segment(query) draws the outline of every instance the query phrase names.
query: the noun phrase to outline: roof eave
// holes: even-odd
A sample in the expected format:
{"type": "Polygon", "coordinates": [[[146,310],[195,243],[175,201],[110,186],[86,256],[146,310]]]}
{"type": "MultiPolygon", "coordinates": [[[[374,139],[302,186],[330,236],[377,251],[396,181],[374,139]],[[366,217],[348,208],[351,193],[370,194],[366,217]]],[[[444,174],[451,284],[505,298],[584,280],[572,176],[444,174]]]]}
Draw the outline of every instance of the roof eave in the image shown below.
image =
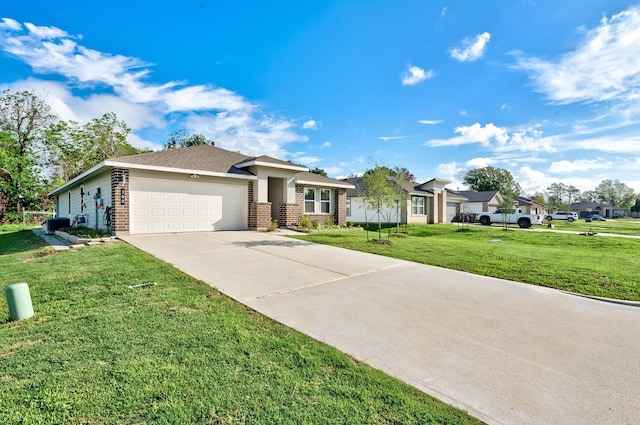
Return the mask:
{"type": "Polygon", "coordinates": [[[308,180],[300,180],[296,179],[296,183],[305,185],[304,184],[316,186],[332,187],[339,188],[351,189],[355,189],[355,186],[350,184],[342,183],[324,182],[308,180]]]}
{"type": "Polygon", "coordinates": [[[94,175],[98,174],[102,169],[107,167],[106,161],[103,161],[81,174],[68,181],[61,186],[48,193],[48,196],[53,196],[81,182],[86,180],[94,175]]]}
{"type": "Polygon", "coordinates": [[[256,175],[246,174],[241,174],[218,172],[208,171],[196,169],[188,169],[169,167],[138,164],[133,164],[122,162],[110,161],[105,161],[106,165],[113,167],[122,168],[150,171],[156,171],[172,173],[187,174],[196,174],[200,176],[205,176],[220,177],[250,180],[257,180],[256,175]]]}
{"type": "Polygon", "coordinates": [[[238,168],[243,168],[251,166],[262,166],[271,168],[275,168],[286,169],[299,172],[309,171],[308,167],[305,167],[294,165],[281,164],[262,161],[250,160],[234,165],[238,168]]]}

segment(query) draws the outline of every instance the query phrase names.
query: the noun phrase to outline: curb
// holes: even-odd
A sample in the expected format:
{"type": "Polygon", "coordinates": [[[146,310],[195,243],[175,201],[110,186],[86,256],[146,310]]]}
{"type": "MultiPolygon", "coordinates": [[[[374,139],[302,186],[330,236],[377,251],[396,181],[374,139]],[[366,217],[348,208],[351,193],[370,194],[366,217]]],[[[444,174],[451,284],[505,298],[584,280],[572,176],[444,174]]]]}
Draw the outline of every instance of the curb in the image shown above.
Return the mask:
{"type": "Polygon", "coordinates": [[[607,298],[581,294],[562,290],[558,290],[561,292],[570,295],[586,298],[598,301],[610,303],[635,307],[640,307],[640,301],[623,300],[607,298]]]}

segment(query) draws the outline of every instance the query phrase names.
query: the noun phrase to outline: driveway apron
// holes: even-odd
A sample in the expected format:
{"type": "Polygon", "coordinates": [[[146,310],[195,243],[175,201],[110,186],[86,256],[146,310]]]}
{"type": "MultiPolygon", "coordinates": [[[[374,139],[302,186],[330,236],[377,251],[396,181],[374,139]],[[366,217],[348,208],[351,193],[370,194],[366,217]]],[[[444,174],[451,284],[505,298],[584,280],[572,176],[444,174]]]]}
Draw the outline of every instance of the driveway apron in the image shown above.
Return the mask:
{"type": "Polygon", "coordinates": [[[489,424],[637,424],[640,417],[640,308],[596,301],[545,288],[460,272],[290,239],[277,234],[253,232],[210,232],[204,233],[126,236],[122,239],[204,281],[255,310],[337,348],[444,401],[460,407],[489,424]]]}

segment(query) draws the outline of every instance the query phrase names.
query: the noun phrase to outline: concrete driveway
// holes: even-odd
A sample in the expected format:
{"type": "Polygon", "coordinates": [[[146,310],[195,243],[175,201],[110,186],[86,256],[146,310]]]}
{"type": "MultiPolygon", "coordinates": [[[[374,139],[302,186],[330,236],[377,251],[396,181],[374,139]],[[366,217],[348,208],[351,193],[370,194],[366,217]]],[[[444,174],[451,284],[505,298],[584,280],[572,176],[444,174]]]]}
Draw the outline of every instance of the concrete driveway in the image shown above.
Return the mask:
{"type": "Polygon", "coordinates": [[[591,300],[544,288],[422,265],[290,239],[277,234],[252,232],[211,232],[205,233],[127,236],[122,239],[204,281],[237,300],[262,313],[343,351],[491,424],[636,424],[640,422],[640,308],[591,300]]]}

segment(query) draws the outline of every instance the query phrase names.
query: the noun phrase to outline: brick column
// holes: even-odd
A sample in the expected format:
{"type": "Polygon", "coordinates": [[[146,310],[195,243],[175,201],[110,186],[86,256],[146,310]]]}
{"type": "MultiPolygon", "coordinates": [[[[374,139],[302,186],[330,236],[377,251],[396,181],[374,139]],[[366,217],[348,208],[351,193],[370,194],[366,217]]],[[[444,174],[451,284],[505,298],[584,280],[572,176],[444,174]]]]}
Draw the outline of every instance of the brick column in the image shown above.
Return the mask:
{"type": "Polygon", "coordinates": [[[346,226],[346,204],[347,196],[346,189],[342,188],[336,188],[335,191],[335,203],[334,201],[335,209],[334,213],[335,219],[335,223],[340,226],[346,226]]]}
{"type": "Polygon", "coordinates": [[[112,223],[111,227],[114,234],[123,233],[128,233],[130,230],[130,207],[129,184],[129,169],[115,168],[111,170],[111,181],[112,223]]]}
{"type": "Polygon", "coordinates": [[[271,223],[271,202],[251,202],[249,205],[249,227],[254,230],[265,230],[271,223]]]}
{"type": "Polygon", "coordinates": [[[299,225],[299,216],[300,214],[299,209],[299,205],[296,203],[280,203],[279,206],[279,218],[278,222],[279,226],[291,227],[299,225]]]}

